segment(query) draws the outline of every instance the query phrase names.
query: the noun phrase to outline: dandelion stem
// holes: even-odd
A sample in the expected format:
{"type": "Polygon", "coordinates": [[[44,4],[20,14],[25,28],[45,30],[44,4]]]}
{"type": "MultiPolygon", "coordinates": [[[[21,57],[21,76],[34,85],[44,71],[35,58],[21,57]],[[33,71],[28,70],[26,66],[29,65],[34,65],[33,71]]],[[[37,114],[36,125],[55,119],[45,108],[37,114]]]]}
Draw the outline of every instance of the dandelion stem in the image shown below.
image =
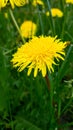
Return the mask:
{"type": "Polygon", "coordinates": [[[51,118],[50,123],[50,129],[48,130],[54,130],[52,128],[54,121],[54,107],[53,94],[53,83],[51,75],[50,74],[48,79],[48,75],[46,75],[45,78],[47,83],[48,89],[50,93],[50,120],[51,118]]]}
{"type": "Polygon", "coordinates": [[[48,88],[49,92],[50,90],[50,82],[47,74],[45,77],[48,88]]]}
{"type": "Polygon", "coordinates": [[[24,38],[23,38],[18,25],[13,13],[14,12],[10,9],[9,8],[9,12],[13,22],[18,32],[19,33],[23,43],[25,43],[25,42],[24,38]]]}

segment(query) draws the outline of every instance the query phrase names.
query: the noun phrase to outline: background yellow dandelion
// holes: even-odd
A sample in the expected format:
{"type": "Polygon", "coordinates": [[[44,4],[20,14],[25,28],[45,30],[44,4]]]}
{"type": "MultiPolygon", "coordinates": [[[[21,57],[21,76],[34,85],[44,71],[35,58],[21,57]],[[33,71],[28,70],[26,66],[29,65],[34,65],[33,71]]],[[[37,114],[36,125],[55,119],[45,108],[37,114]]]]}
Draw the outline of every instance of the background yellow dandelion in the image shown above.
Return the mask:
{"type": "Polygon", "coordinates": [[[73,0],[66,0],[66,3],[70,3],[73,4],[73,0]]]}
{"type": "MultiPolygon", "coordinates": [[[[60,9],[56,8],[52,8],[51,11],[52,17],[57,17],[55,16],[59,17],[62,17],[63,15],[63,13],[60,9]]],[[[47,11],[46,14],[48,17],[50,15],[49,11],[47,11]]]]}
{"type": "Polygon", "coordinates": [[[33,22],[29,20],[25,21],[21,24],[20,29],[22,36],[26,38],[30,38],[35,35],[36,31],[36,24],[33,22]]]}

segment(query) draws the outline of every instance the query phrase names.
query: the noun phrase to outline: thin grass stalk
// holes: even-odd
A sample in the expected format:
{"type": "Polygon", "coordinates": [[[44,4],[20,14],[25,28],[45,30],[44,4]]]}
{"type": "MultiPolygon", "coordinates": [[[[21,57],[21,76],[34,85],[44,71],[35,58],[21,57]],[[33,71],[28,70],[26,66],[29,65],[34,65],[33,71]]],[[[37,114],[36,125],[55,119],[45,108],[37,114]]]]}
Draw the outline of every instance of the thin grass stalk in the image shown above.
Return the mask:
{"type": "Polygon", "coordinates": [[[67,9],[65,5],[64,4],[64,0],[62,2],[63,6],[63,10],[64,14],[63,12],[64,16],[63,15],[64,19],[62,23],[64,23],[62,25],[62,29],[61,33],[60,38],[63,39],[65,33],[65,29],[67,17],[67,10],[65,9],[67,9]]]}
{"type": "Polygon", "coordinates": [[[48,9],[50,13],[50,27],[52,31],[52,35],[55,36],[55,26],[52,15],[51,10],[51,6],[49,0],[47,0],[48,9]]]}
{"type": "Polygon", "coordinates": [[[38,15],[40,22],[42,33],[44,36],[44,27],[42,17],[38,6],[37,4],[37,9],[38,15]]]}
{"type": "Polygon", "coordinates": [[[21,32],[20,31],[20,29],[14,16],[13,12],[11,8],[9,8],[9,12],[13,22],[21,38],[23,43],[25,43],[24,37],[23,39],[21,32]]]}
{"type": "Polygon", "coordinates": [[[10,99],[8,103],[9,107],[9,111],[11,123],[9,124],[12,126],[10,126],[12,130],[14,130],[14,126],[12,116],[10,103],[10,99]]]}
{"type": "Polygon", "coordinates": [[[61,115],[66,111],[64,110],[68,110],[66,109],[69,107],[73,100],[73,98],[71,98],[67,104],[66,104],[61,113],[61,115]]]}

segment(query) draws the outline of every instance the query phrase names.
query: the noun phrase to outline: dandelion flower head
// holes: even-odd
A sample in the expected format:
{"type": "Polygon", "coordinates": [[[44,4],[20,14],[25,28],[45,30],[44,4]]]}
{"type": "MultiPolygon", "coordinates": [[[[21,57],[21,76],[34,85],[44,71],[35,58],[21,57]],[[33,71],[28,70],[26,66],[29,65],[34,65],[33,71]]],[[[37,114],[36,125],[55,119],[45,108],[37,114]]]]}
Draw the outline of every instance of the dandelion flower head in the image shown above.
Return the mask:
{"type": "Polygon", "coordinates": [[[66,3],[70,3],[73,4],[73,0],[66,0],[66,3]]]}
{"type": "Polygon", "coordinates": [[[38,37],[33,37],[31,41],[27,42],[19,48],[18,49],[16,53],[12,55],[14,56],[13,57],[11,61],[12,62],[14,67],[18,67],[18,70],[19,72],[25,69],[25,68],[29,68],[28,69],[27,75],[29,76],[32,70],[34,70],[34,77],[36,77],[39,70],[40,71],[41,71],[43,78],[46,74],[47,72],[47,68],[50,72],[53,71],[54,71],[52,64],[56,64],[54,60],[55,57],[59,62],[59,58],[60,59],[64,60],[64,57],[63,57],[65,54],[64,50],[66,46],[66,42],[64,42],[64,43],[55,37],[47,36],[43,37],[45,36],[42,36],[38,37]]]}
{"type": "Polygon", "coordinates": [[[36,6],[38,4],[43,6],[44,8],[44,4],[42,0],[33,0],[33,5],[36,6]]]}
{"type": "Polygon", "coordinates": [[[9,0],[9,1],[13,9],[15,5],[18,6],[22,6],[27,3],[28,3],[28,0],[9,0]]]}
{"type": "Polygon", "coordinates": [[[6,6],[8,0],[0,0],[0,10],[1,8],[6,6]]]}
{"type": "Polygon", "coordinates": [[[36,24],[33,22],[29,20],[25,21],[21,24],[20,29],[22,36],[26,38],[29,38],[35,35],[36,29],[36,24]]]}
{"type": "Polygon", "coordinates": [[[4,7],[9,3],[10,3],[12,8],[14,8],[15,4],[17,6],[22,6],[27,3],[28,3],[28,0],[0,0],[0,8],[4,7]]]}
{"type": "MultiPolygon", "coordinates": [[[[59,17],[62,17],[63,15],[63,13],[60,9],[56,8],[52,8],[51,11],[52,17],[57,17],[55,16],[59,17]]],[[[49,16],[50,15],[49,11],[45,13],[47,14],[45,15],[49,16]]]]}

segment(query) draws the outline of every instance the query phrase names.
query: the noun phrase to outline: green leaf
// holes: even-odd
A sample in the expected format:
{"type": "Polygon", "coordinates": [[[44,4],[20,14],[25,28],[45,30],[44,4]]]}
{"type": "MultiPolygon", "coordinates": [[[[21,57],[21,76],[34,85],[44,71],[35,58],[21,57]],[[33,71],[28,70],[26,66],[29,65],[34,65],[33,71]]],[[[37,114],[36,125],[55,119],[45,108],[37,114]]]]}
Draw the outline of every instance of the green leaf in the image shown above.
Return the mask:
{"type": "Polygon", "coordinates": [[[20,129],[27,130],[42,130],[35,125],[28,121],[23,118],[18,118],[16,121],[16,123],[15,130],[22,130],[20,129]]]}
{"type": "Polygon", "coordinates": [[[69,68],[70,63],[73,61],[73,45],[71,45],[68,50],[66,56],[66,57],[59,70],[57,75],[55,79],[57,85],[58,84],[59,84],[62,79],[65,75],[67,71],[69,68]]]}

